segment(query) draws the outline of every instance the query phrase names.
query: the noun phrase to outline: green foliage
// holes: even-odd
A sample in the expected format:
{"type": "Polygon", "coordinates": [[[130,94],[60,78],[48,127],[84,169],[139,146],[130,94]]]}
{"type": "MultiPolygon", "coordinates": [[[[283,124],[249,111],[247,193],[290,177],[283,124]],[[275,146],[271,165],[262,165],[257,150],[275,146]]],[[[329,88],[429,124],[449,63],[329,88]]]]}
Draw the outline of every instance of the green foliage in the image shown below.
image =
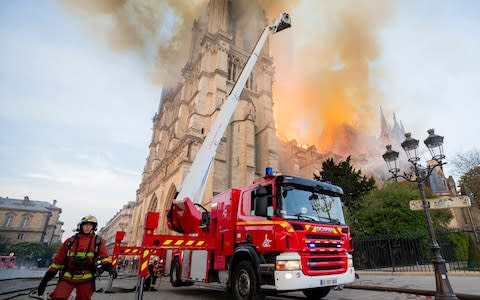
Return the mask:
{"type": "Polygon", "coordinates": [[[476,243],[475,237],[473,235],[469,235],[469,245],[468,260],[470,264],[471,264],[473,268],[479,268],[480,266],[480,251],[479,247],[476,243]]]}
{"type": "Polygon", "coordinates": [[[468,261],[469,247],[469,233],[459,232],[457,233],[452,233],[448,235],[448,240],[452,243],[454,247],[453,248],[454,254],[457,261],[468,261]]]}
{"type": "Polygon", "coordinates": [[[462,194],[467,195],[470,193],[474,194],[473,195],[474,199],[480,199],[480,166],[478,166],[471,169],[463,175],[461,177],[461,188],[462,194]]]}
{"type": "Polygon", "coordinates": [[[361,170],[355,170],[351,164],[351,156],[348,156],[347,159],[336,164],[332,158],[325,160],[322,164],[322,169],[320,172],[319,176],[314,174],[314,180],[328,181],[335,185],[339,186],[344,190],[344,195],[342,198],[345,206],[349,212],[359,208],[361,199],[375,186],[375,180],[371,177],[362,176],[361,170]]]}
{"type": "Polygon", "coordinates": [[[352,234],[359,236],[388,235],[422,231],[425,227],[424,217],[422,211],[411,211],[409,208],[409,200],[418,199],[418,191],[415,185],[407,182],[394,183],[386,184],[383,189],[374,189],[365,197],[361,207],[357,210],[353,216],[355,225],[352,229],[352,234]]]}
{"type": "MultiPolygon", "coordinates": [[[[416,184],[404,181],[388,183],[381,189],[373,189],[366,195],[358,208],[347,216],[348,221],[351,226],[352,235],[356,237],[363,236],[370,236],[400,234],[418,232],[425,232],[427,228],[424,211],[412,211],[409,207],[409,201],[419,199],[419,192],[416,184]]],[[[440,211],[430,211],[435,227],[442,228],[449,222],[452,217],[449,211],[440,211]]]]}
{"type": "Polygon", "coordinates": [[[29,261],[31,261],[37,258],[40,258],[44,256],[47,248],[46,245],[40,242],[23,242],[14,245],[10,248],[12,252],[14,252],[17,257],[20,261],[24,260],[29,261]]]}
{"type": "Polygon", "coordinates": [[[7,255],[9,254],[9,250],[11,243],[9,239],[2,235],[0,235],[0,255],[7,255]]]}

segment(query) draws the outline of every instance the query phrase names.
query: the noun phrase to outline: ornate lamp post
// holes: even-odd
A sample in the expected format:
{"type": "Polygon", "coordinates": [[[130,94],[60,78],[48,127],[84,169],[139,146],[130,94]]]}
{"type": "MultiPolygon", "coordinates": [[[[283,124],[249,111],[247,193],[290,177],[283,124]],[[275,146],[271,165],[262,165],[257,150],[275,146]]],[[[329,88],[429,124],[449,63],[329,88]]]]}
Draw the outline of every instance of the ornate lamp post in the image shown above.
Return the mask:
{"type": "Polygon", "coordinates": [[[428,231],[431,242],[431,247],[432,257],[431,261],[434,267],[436,284],[436,290],[435,299],[439,300],[444,299],[454,300],[458,299],[453,291],[448,278],[445,262],[441,254],[440,247],[438,243],[429,211],[429,204],[426,199],[424,187],[424,182],[432,173],[436,167],[442,168],[443,163],[442,161],[445,157],[443,153],[443,136],[435,135],[434,128],[427,131],[429,135],[424,141],[431,154],[435,164],[428,165],[426,169],[422,167],[418,163],[420,159],[417,152],[419,141],[411,137],[410,133],[405,134],[406,139],[400,144],[406,153],[408,160],[413,166],[415,177],[409,176],[404,172],[402,176],[398,174],[400,170],[397,163],[399,152],[393,151],[391,145],[386,146],[387,151],[382,155],[386,163],[393,178],[396,180],[400,177],[410,182],[416,182],[418,186],[423,206],[424,213],[428,231]]]}

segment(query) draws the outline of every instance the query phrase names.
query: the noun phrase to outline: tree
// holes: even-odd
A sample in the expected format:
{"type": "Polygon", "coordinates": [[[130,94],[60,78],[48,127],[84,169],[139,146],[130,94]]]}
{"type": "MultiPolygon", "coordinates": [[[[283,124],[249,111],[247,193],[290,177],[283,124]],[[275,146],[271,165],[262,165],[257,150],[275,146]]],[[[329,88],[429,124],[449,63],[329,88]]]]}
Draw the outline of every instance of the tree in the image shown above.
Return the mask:
{"type": "MultiPolygon", "coordinates": [[[[381,189],[373,189],[367,194],[354,214],[355,219],[351,227],[352,235],[356,237],[363,236],[386,235],[420,232],[427,230],[427,225],[425,221],[425,216],[423,211],[412,211],[409,207],[409,200],[421,199],[416,183],[404,182],[389,182],[381,189]]],[[[450,221],[452,217],[451,213],[447,210],[438,210],[436,211],[430,211],[435,227],[440,228],[444,228],[450,221]]]]}
{"type": "Polygon", "coordinates": [[[474,198],[478,201],[480,198],[480,166],[478,166],[471,169],[467,172],[461,176],[461,181],[460,185],[461,189],[461,193],[464,195],[468,195],[472,194],[474,198]]]}
{"type": "Polygon", "coordinates": [[[461,176],[465,174],[475,168],[480,166],[480,151],[479,149],[476,149],[472,150],[456,154],[455,156],[451,162],[457,175],[461,176]]]}
{"type": "Polygon", "coordinates": [[[9,239],[2,235],[0,235],[0,255],[8,255],[8,251],[10,247],[10,243],[11,244],[9,239]]]}
{"type": "Polygon", "coordinates": [[[23,263],[36,261],[36,259],[44,257],[47,247],[44,243],[38,242],[24,242],[13,245],[11,248],[11,252],[15,253],[19,262],[23,263]]]}
{"type": "Polygon", "coordinates": [[[348,156],[345,161],[340,161],[337,165],[331,157],[322,163],[322,169],[318,175],[314,174],[314,179],[320,181],[327,181],[342,188],[344,192],[343,200],[345,206],[350,213],[354,210],[359,207],[359,203],[364,196],[375,186],[375,181],[372,177],[368,178],[364,175],[362,176],[361,170],[355,170],[351,164],[351,156],[348,156]]]}

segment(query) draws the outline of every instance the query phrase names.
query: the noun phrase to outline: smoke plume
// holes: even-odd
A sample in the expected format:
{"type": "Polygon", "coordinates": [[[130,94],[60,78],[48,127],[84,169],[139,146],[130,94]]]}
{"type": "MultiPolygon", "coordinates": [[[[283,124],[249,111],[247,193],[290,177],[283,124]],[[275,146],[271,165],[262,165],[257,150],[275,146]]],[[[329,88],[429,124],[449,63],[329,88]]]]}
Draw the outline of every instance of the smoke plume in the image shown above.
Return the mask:
{"type": "Polygon", "coordinates": [[[180,0],[144,0],[140,1],[132,0],[84,0],[80,1],[72,0],[65,0],[58,2],[70,12],[76,15],[90,27],[93,33],[97,34],[99,39],[106,42],[112,49],[119,51],[130,51],[141,56],[146,63],[148,72],[153,82],[160,84],[170,84],[178,82],[181,70],[185,64],[188,56],[193,21],[201,16],[206,8],[207,0],[180,0]]]}
{"type": "MultiPolygon", "coordinates": [[[[378,44],[379,32],[392,16],[392,2],[379,0],[327,1],[301,0],[297,1],[279,0],[238,0],[231,2],[231,15],[240,26],[248,26],[253,18],[263,18],[264,11],[269,23],[283,11],[291,13],[293,27],[272,37],[270,50],[275,62],[276,80],[273,91],[275,120],[279,136],[295,140],[302,144],[315,145],[320,152],[334,152],[347,155],[365,148],[365,134],[374,128],[378,128],[378,109],[383,96],[377,88],[381,73],[375,66],[381,51],[378,44]]],[[[208,0],[152,0],[148,1],[122,0],[65,0],[60,2],[67,9],[80,17],[113,49],[120,51],[133,51],[145,59],[153,82],[170,85],[178,82],[180,73],[188,58],[191,40],[192,23],[206,14],[208,0]]]]}

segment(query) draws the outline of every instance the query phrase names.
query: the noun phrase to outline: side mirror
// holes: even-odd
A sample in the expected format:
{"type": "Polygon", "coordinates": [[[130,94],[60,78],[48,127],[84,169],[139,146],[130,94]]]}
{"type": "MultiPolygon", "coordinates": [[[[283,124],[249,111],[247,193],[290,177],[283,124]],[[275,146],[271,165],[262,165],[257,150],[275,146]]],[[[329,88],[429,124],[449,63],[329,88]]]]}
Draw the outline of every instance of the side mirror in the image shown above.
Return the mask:
{"type": "Polygon", "coordinates": [[[267,197],[256,197],[255,202],[255,215],[257,216],[261,216],[266,217],[267,215],[268,200],[267,197]]]}

